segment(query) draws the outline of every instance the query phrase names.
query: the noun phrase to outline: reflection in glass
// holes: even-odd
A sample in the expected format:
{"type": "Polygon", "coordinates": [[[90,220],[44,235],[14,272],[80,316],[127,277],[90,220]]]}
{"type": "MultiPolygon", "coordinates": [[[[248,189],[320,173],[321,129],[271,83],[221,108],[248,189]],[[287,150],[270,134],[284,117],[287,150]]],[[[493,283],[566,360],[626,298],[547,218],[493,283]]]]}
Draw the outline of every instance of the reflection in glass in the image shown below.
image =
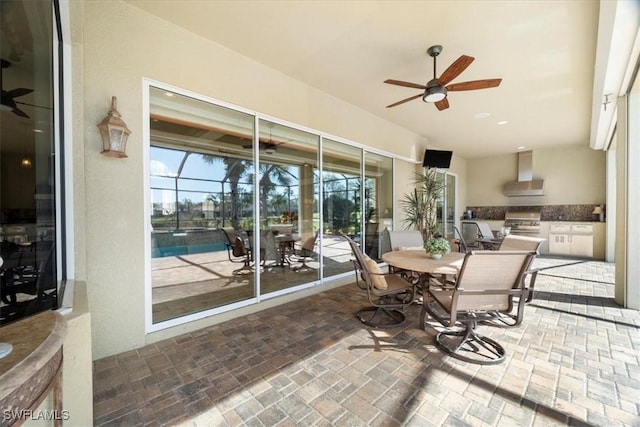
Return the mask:
{"type": "Polygon", "coordinates": [[[379,236],[384,227],[391,227],[393,215],[392,190],[393,162],[391,158],[373,153],[364,154],[362,149],[331,140],[324,140],[322,182],[319,169],[320,135],[262,119],[257,124],[258,141],[254,142],[255,116],[150,86],[150,129],[149,168],[152,320],[156,323],[230,304],[254,299],[259,295],[275,296],[317,282],[322,278],[353,271],[350,248],[341,234],[346,234],[358,241],[372,258],[379,258],[379,236]]]}
{"type": "Polygon", "coordinates": [[[453,227],[455,224],[455,200],[456,196],[455,189],[455,185],[456,177],[450,174],[446,174],[446,184],[445,188],[446,206],[446,226],[444,232],[444,236],[450,238],[454,238],[454,231],[453,227]]]}
{"type": "Polygon", "coordinates": [[[365,219],[365,252],[372,258],[377,260],[380,256],[380,236],[385,227],[390,229],[393,215],[393,158],[375,153],[365,152],[365,200],[364,205],[365,219]]]}
{"type": "Polygon", "coordinates": [[[329,139],[323,139],[323,169],[322,173],[323,181],[323,261],[324,277],[347,272],[353,271],[353,265],[351,261],[351,250],[345,239],[341,237],[341,232],[362,243],[361,188],[362,184],[361,175],[361,162],[362,150],[356,147],[349,146],[329,139]]]}
{"type": "Polygon", "coordinates": [[[156,88],[150,87],[150,188],[152,291],[152,310],[154,323],[239,301],[255,297],[253,255],[250,234],[254,224],[252,175],[253,169],[253,116],[156,88]]]}
{"type": "Polygon", "coordinates": [[[0,113],[0,324],[16,321],[24,317],[58,307],[58,288],[56,260],[62,246],[56,239],[55,160],[58,153],[55,141],[58,130],[54,118],[55,109],[53,72],[54,68],[54,8],[51,1],[1,1],[0,6],[0,52],[2,91],[0,113]]]}
{"type": "Polygon", "coordinates": [[[438,171],[437,175],[439,179],[444,180],[445,184],[443,187],[442,192],[437,201],[437,232],[448,238],[454,238],[455,212],[455,187],[456,177],[446,172],[442,172],[438,171]]]}
{"type": "Polygon", "coordinates": [[[262,261],[261,276],[261,292],[265,294],[278,291],[319,280],[318,244],[318,207],[319,181],[317,172],[319,136],[263,120],[259,120],[260,141],[258,177],[260,217],[260,257],[262,261]]]}

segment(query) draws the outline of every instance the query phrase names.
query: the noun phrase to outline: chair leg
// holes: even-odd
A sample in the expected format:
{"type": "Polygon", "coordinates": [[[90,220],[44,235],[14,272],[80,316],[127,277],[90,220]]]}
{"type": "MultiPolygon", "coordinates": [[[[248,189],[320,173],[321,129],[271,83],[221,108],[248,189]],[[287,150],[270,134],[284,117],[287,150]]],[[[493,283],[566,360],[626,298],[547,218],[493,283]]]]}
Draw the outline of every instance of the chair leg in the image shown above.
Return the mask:
{"type": "Polygon", "coordinates": [[[476,322],[474,321],[464,322],[464,329],[460,330],[446,329],[438,333],[436,337],[436,344],[439,348],[453,357],[470,363],[486,365],[500,363],[504,360],[506,352],[502,346],[497,342],[487,337],[477,334],[475,330],[476,322]]]}
{"type": "Polygon", "coordinates": [[[291,268],[294,271],[298,271],[305,268],[310,268],[312,267],[307,264],[306,265],[307,257],[302,257],[302,259],[300,265],[297,265],[291,268]]]}
{"type": "Polygon", "coordinates": [[[536,270],[530,273],[531,276],[529,282],[528,290],[528,294],[526,299],[525,302],[528,303],[533,299],[535,282],[537,277],[538,271],[536,270]]]}
{"type": "Polygon", "coordinates": [[[426,330],[426,324],[427,310],[424,304],[423,303],[419,320],[419,325],[420,329],[425,330],[426,330]]]}
{"type": "Polygon", "coordinates": [[[377,305],[363,308],[356,313],[356,317],[364,324],[370,327],[382,329],[402,326],[406,320],[406,316],[400,311],[391,307],[385,307],[385,301],[389,301],[388,297],[383,297],[377,305]]]}
{"type": "Polygon", "coordinates": [[[520,325],[523,319],[520,319],[516,316],[510,313],[504,312],[492,312],[493,318],[481,321],[483,324],[488,325],[499,327],[512,327],[520,325]]]}
{"type": "Polygon", "coordinates": [[[370,327],[383,329],[386,328],[401,327],[406,321],[405,315],[398,310],[372,306],[370,307],[366,307],[360,310],[356,313],[356,317],[364,324],[370,327]]]}

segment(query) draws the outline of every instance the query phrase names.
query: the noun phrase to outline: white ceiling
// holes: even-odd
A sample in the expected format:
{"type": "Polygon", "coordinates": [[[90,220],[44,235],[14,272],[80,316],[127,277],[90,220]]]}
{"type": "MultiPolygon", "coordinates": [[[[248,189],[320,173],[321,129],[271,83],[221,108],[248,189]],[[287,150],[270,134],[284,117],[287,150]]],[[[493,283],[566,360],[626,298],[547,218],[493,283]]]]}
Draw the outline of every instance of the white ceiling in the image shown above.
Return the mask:
{"type": "Polygon", "coordinates": [[[172,1],[129,0],[131,4],[178,25],[425,137],[430,147],[453,150],[457,155],[468,158],[515,152],[522,146],[533,149],[562,145],[589,144],[590,127],[599,2],[582,0],[558,1],[172,1]],[[424,84],[433,77],[433,62],[425,50],[437,43],[445,48],[437,61],[437,76],[462,54],[477,58],[453,83],[489,78],[503,78],[499,88],[449,93],[450,109],[440,111],[418,99],[387,110],[386,105],[416,94],[421,90],[383,84],[389,78],[424,84]],[[490,113],[488,118],[474,119],[477,113],[490,113]],[[509,121],[504,125],[496,125],[500,121],[509,121]]]}

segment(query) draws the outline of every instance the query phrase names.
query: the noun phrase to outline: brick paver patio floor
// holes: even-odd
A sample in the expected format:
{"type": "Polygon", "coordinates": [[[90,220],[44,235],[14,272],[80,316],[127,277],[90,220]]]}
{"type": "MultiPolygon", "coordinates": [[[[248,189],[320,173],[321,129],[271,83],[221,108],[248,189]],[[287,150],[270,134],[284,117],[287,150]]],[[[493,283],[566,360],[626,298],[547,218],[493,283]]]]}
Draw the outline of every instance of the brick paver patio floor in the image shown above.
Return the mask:
{"type": "Polygon", "coordinates": [[[353,313],[366,304],[364,293],[353,284],[94,362],[94,416],[96,425],[273,426],[395,426],[484,425],[517,426],[559,425],[640,426],[640,313],[614,304],[614,265],[601,262],[538,258],[535,266],[545,268],[537,279],[535,299],[526,306],[523,325],[511,328],[480,326],[483,333],[499,341],[508,350],[505,362],[492,366],[473,365],[449,357],[434,347],[435,322],[424,331],[418,325],[420,306],[415,305],[406,310],[408,321],[404,327],[390,330],[372,330],[359,323],[353,313]]]}

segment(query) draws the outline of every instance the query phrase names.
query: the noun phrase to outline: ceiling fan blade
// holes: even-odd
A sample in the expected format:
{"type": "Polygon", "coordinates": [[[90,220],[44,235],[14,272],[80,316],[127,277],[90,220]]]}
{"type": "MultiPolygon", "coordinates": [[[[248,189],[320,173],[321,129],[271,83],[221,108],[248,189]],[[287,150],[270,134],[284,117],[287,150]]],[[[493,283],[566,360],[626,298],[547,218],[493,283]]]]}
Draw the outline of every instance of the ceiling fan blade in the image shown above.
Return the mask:
{"type": "Polygon", "coordinates": [[[27,118],[31,118],[28,115],[18,108],[17,107],[12,110],[12,112],[21,117],[27,118]]]}
{"type": "Polygon", "coordinates": [[[41,105],[37,105],[29,103],[22,102],[18,101],[14,101],[15,104],[24,105],[32,107],[41,108],[45,109],[52,110],[52,107],[41,105]]]}
{"type": "Polygon", "coordinates": [[[419,89],[426,89],[426,87],[427,86],[414,83],[396,80],[390,79],[388,79],[384,81],[384,83],[407,87],[419,89]]]}
{"type": "Polygon", "coordinates": [[[415,95],[397,102],[386,106],[386,108],[391,108],[396,106],[407,102],[421,97],[424,94],[420,93],[422,94],[415,95]]]}
{"type": "Polygon", "coordinates": [[[437,109],[441,111],[446,109],[450,107],[449,106],[448,100],[446,97],[440,101],[436,102],[435,105],[437,108],[437,109]]]}
{"type": "Polygon", "coordinates": [[[473,90],[490,88],[499,86],[502,80],[501,77],[497,79],[488,79],[472,81],[457,83],[446,86],[447,91],[458,91],[473,90]]]}
{"type": "Polygon", "coordinates": [[[442,85],[445,85],[454,79],[459,75],[473,62],[475,58],[466,55],[462,55],[445,70],[438,79],[442,85]]]}
{"type": "Polygon", "coordinates": [[[6,95],[12,98],[14,98],[22,96],[30,93],[34,91],[31,89],[21,88],[17,88],[12,90],[6,91],[6,95]]]}

